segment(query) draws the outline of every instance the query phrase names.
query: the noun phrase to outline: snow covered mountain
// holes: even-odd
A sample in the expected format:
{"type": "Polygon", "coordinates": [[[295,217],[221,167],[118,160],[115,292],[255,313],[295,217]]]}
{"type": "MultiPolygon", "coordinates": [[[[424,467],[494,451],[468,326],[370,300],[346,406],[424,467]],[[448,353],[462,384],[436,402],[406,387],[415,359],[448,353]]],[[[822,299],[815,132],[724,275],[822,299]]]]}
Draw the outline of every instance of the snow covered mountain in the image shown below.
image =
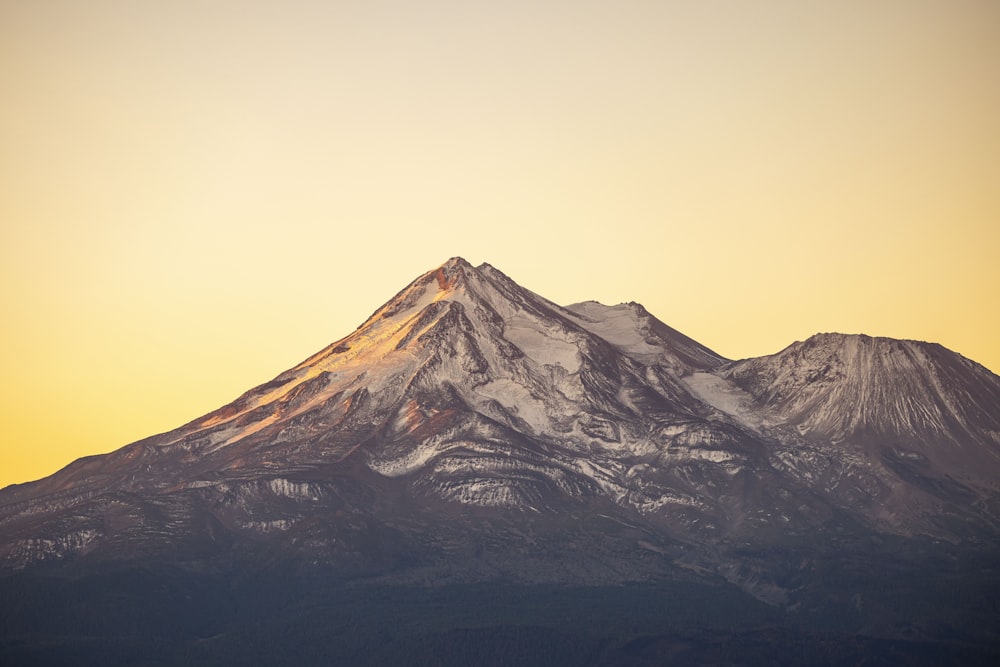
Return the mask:
{"type": "Polygon", "coordinates": [[[216,564],[242,558],[287,559],[408,580],[454,580],[627,581],[669,576],[721,576],[768,600],[783,600],[790,588],[734,555],[734,549],[812,543],[819,534],[862,542],[878,535],[996,542],[1000,529],[1000,377],[938,345],[854,336],[821,334],[769,357],[731,362],[669,327],[635,303],[609,307],[591,301],[563,308],[529,291],[486,263],[476,268],[456,257],[413,281],[354,331],[281,375],[191,423],[104,455],[81,459],[46,479],[0,490],[0,564],[9,570],[56,562],[78,563],[148,559],[216,564]]]}

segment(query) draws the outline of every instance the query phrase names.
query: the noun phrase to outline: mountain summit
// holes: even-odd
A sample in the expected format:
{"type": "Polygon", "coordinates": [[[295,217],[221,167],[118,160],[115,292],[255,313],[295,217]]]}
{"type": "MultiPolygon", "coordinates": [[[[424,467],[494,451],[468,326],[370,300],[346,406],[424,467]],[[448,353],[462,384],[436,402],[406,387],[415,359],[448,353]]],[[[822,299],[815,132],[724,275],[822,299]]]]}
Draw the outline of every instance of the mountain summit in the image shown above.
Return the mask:
{"type": "MultiPolygon", "coordinates": [[[[446,515],[464,507],[501,508],[551,517],[595,507],[650,527],[651,535],[694,543],[757,538],[773,529],[796,535],[834,521],[858,522],[878,532],[954,539],[982,527],[996,528],[1000,469],[1000,378],[939,345],[857,336],[821,334],[769,357],[732,362],[672,329],[635,303],[609,307],[592,301],[563,308],[522,287],[494,267],[454,258],[414,280],[350,334],[237,400],[175,430],[136,443],[104,456],[86,457],[44,480],[0,490],[0,560],[13,568],[57,558],[159,550],[158,541],[241,539],[283,541],[291,554],[297,531],[316,526],[318,508],[332,502],[382,523],[385,497],[446,515]]],[[[318,542],[339,540],[333,527],[318,542]]]]}
{"type": "Polygon", "coordinates": [[[858,613],[872,628],[912,605],[887,598],[880,582],[891,580],[932,609],[951,608],[956,618],[981,613],[925,590],[926,576],[944,577],[941,589],[979,595],[994,584],[965,586],[964,562],[994,562],[1000,548],[1000,377],[940,345],[862,336],[820,334],[770,356],[732,362],[663,323],[637,303],[608,306],[592,301],[562,307],[526,289],[493,267],[454,258],[412,281],[350,334],[230,403],[187,424],[104,455],[81,459],[45,479],[0,490],[0,577],[57,571],[87,578],[111,570],[205,573],[314,572],[341,582],[392,587],[554,584],[571,587],[656,582],[704,595],[745,596],[785,610],[824,614],[858,613]]]}

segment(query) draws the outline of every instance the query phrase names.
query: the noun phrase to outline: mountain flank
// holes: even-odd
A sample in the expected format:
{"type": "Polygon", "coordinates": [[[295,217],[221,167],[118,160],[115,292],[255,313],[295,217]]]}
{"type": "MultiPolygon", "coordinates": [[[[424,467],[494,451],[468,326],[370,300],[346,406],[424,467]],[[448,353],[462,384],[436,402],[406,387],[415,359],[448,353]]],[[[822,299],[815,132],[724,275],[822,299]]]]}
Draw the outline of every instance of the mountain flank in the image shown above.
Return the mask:
{"type": "MultiPolygon", "coordinates": [[[[141,572],[142,587],[169,574],[180,588],[241,590],[239,582],[292,577],[289,589],[378,590],[395,599],[419,588],[461,598],[472,590],[549,591],[554,601],[579,590],[617,601],[629,586],[649,586],[665,595],[718,600],[774,627],[793,628],[794,639],[767,633],[768,641],[786,648],[830,632],[867,641],[923,640],[970,659],[993,656],[1000,539],[1000,377],[938,344],[822,333],[767,357],[730,361],[660,321],[639,304],[560,306],[518,285],[498,269],[455,258],[415,279],[350,334],[230,403],[172,431],[72,464],[43,480],[0,489],[0,580],[19,601],[68,577],[84,586],[110,572],[141,572]]],[[[594,649],[591,664],[616,664],[615,656],[652,656],[616,630],[594,649]]],[[[17,625],[9,609],[0,637],[29,636],[26,646],[37,647],[38,626],[17,625]]],[[[207,649],[181,630],[176,649],[205,657],[207,649]]],[[[672,645],[674,634],[641,630],[647,647],[672,645]]],[[[705,624],[685,629],[687,646],[704,641],[705,624]]],[[[535,618],[530,633],[554,631],[550,622],[535,618]]],[[[489,641],[526,642],[497,629],[489,641]]],[[[586,622],[558,630],[576,638],[586,622]]],[[[683,623],[683,612],[673,610],[668,625],[683,623]]]]}

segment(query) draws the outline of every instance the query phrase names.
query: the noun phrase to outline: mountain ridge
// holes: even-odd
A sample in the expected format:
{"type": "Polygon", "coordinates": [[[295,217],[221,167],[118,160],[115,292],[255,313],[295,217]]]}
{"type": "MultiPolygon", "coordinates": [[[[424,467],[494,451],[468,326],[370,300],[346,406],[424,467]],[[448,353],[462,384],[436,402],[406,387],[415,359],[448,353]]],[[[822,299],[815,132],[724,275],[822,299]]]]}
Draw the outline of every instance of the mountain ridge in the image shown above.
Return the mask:
{"type": "MultiPolygon", "coordinates": [[[[173,530],[157,505],[178,503],[176,511],[239,540],[270,540],[295,553],[288,542],[299,526],[313,525],[314,506],[347,507],[377,525],[394,519],[364,504],[384,493],[428,510],[419,521],[436,521],[430,508],[443,508],[444,517],[466,508],[561,515],[594,506],[628,524],[644,526],[646,545],[665,540],[711,549],[737,540],[759,541],[779,529],[800,535],[828,524],[862,525],[875,534],[916,535],[959,541],[978,531],[995,531],[1000,513],[1000,377],[938,345],[846,334],[819,334],[766,357],[731,361],[664,324],[636,302],[609,306],[590,301],[562,307],[524,288],[488,263],[475,267],[458,256],[415,278],[351,333],[220,408],[166,433],[149,437],[105,455],[87,457],[40,481],[0,489],[0,562],[15,567],[101,552],[100,544],[123,541],[105,507],[110,497],[122,498],[138,540],[173,530]]],[[[337,527],[325,526],[314,540],[337,541],[337,527]]],[[[209,533],[189,525],[180,532],[197,542],[209,533]]]]}
{"type": "Polygon", "coordinates": [[[82,458],[44,479],[0,489],[0,661],[15,664],[312,664],[507,664],[527,655],[526,664],[661,664],[666,654],[683,664],[799,662],[841,664],[881,658],[886,664],[995,664],[1000,640],[995,621],[1000,585],[1000,378],[978,364],[934,344],[844,335],[817,335],[768,356],[731,361],[665,324],[636,303],[558,305],[522,287],[493,266],[453,259],[411,281],[352,332],[221,407],[178,427],[105,454],[82,458]]]}

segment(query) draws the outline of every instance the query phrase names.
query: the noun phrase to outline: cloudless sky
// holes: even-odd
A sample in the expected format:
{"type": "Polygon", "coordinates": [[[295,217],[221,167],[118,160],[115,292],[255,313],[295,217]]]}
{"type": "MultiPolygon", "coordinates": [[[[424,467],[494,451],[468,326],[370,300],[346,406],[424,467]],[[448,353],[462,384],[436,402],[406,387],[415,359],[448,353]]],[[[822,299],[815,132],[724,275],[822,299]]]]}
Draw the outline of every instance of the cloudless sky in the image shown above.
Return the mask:
{"type": "Polygon", "coordinates": [[[0,485],[42,477],[81,455],[108,451],[203,415],[344,335],[416,276],[459,254],[475,264],[487,262],[556,303],[640,301],[659,318],[731,359],[768,354],[822,330],[937,341],[997,371],[1000,283],[1000,4],[992,0],[533,1],[81,0],[0,1],[0,485]]]}

